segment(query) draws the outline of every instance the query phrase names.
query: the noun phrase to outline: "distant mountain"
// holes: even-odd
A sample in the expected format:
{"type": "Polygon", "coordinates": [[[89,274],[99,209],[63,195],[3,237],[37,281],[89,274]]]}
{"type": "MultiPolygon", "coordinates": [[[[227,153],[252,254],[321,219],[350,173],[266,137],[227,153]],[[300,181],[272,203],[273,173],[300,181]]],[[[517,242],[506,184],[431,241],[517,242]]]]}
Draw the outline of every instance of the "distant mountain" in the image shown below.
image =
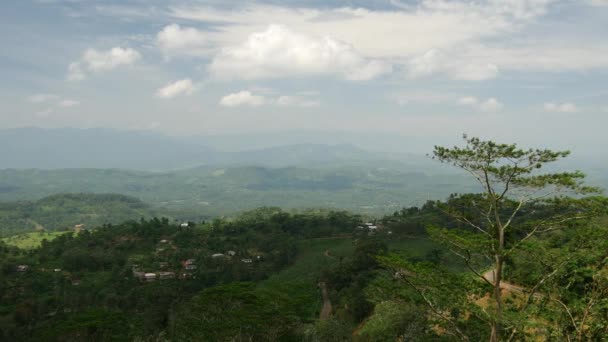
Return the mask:
{"type": "Polygon", "coordinates": [[[200,140],[165,136],[157,133],[136,131],[123,131],[108,129],[77,129],[69,128],[59,129],[19,128],[0,130],[0,169],[14,168],[19,169],[35,168],[41,169],[90,168],[109,168],[156,171],[182,169],[203,165],[251,165],[279,167],[284,166],[321,165],[321,164],[378,159],[378,155],[347,144],[330,145],[318,144],[300,144],[270,147],[234,152],[224,152],[206,145],[200,140]]]}

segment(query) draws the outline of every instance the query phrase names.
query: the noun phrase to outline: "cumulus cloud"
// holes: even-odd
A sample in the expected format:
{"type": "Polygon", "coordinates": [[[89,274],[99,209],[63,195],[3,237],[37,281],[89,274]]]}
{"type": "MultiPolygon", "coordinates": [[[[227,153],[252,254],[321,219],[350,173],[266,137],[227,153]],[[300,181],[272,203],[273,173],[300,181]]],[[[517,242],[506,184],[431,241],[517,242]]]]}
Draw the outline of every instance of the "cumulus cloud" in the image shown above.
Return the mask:
{"type": "Polygon", "coordinates": [[[461,105],[468,106],[484,112],[494,112],[499,111],[505,106],[495,98],[489,98],[484,101],[479,99],[475,97],[463,97],[458,100],[458,103],[461,105]]]}
{"type": "Polygon", "coordinates": [[[210,45],[206,33],[190,27],[182,27],[177,24],[172,24],[164,27],[156,36],[156,43],[166,56],[198,56],[207,55],[210,50],[210,45]]]}
{"type": "Polygon", "coordinates": [[[161,98],[166,99],[170,99],[175,97],[179,95],[189,95],[193,93],[195,89],[195,87],[191,79],[183,79],[177,81],[168,83],[167,85],[157,90],[156,95],[161,98]]]}
{"type": "Polygon", "coordinates": [[[379,60],[368,59],[355,50],[353,46],[328,36],[319,37],[294,32],[284,26],[278,25],[271,25],[264,31],[251,34],[245,42],[239,45],[223,49],[221,53],[214,58],[209,67],[211,74],[217,78],[224,79],[252,79],[275,78],[289,76],[320,75],[338,75],[349,80],[367,80],[372,79],[390,71],[392,66],[379,60]]]}
{"type": "Polygon", "coordinates": [[[263,105],[266,101],[265,97],[260,95],[254,95],[249,91],[240,91],[240,92],[227,95],[223,97],[220,101],[220,106],[231,107],[246,106],[255,107],[263,105]]]}
{"type": "MultiPolygon", "coordinates": [[[[457,80],[478,81],[490,79],[510,70],[523,71],[547,71],[556,72],[608,68],[608,47],[595,36],[578,36],[574,33],[556,38],[541,31],[525,31],[528,27],[545,14],[556,0],[485,0],[481,1],[419,0],[416,4],[401,6],[405,1],[393,1],[396,7],[389,10],[377,10],[343,7],[326,9],[304,8],[251,4],[227,10],[202,6],[173,6],[171,15],[176,18],[201,21],[212,27],[206,32],[215,45],[237,47],[252,32],[261,32],[267,28],[268,22],[287,23],[290,29],[308,37],[325,37],[329,32],[333,40],[348,43],[359,56],[365,56],[366,60],[389,61],[397,69],[403,68],[408,78],[419,78],[437,75],[457,80]]],[[[571,33],[572,24],[561,22],[562,29],[571,33]]],[[[255,63],[244,63],[237,68],[240,72],[255,63]]],[[[607,0],[584,0],[590,3],[603,4],[607,0]]],[[[247,49],[237,49],[235,53],[242,52],[247,56],[247,49]]],[[[252,78],[257,74],[249,71],[245,76],[252,78]]],[[[242,62],[242,58],[233,58],[231,62],[242,62]]],[[[219,61],[217,67],[221,69],[222,65],[219,61]]],[[[219,56],[232,56],[228,53],[219,56]]]]}
{"type": "Polygon", "coordinates": [[[545,111],[549,112],[560,113],[574,113],[579,111],[578,107],[574,103],[568,102],[560,103],[556,103],[548,102],[550,103],[545,103],[543,107],[545,111]]]}
{"type": "Polygon", "coordinates": [[[131,65],[141,58],[141,54],[136,50],[129,48],[114,47],[106,51],[98,51],[94,49],[87,49],[79,60],[69,64],[68,69],[68,80],[73,81],[79,81],[86,78],[86,71],[96,73],[110,70],[123,65],[131,65]]]}

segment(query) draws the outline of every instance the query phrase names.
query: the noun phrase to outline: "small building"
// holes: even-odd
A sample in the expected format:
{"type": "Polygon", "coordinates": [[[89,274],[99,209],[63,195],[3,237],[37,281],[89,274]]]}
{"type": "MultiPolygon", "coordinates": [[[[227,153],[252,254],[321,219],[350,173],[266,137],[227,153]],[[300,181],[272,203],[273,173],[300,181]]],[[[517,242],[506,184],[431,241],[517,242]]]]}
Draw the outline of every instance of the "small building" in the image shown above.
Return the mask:
{"type": "Polygon", "coordinates": [[[72,278],[71,283],[73,286],[77,286],[81,284],[81,280],[79,279],[73,279],[72,278]]]}
{"type": "Polygon", "coordinates": [[[175,273],[173,272],[159,272],[159,278],[160,280],[173,279],[175,278],[175,273]]]}
{"type": "Polygon", "coordinates": [[[161,239],[159,243],[162,243],[163,244],[168,242],[168,240],[164,239],[162,239],[162,241],[161,239]]]}
{"type": "Polygon", "coordinates": [[[165,269],[169,267],[169,263],[167,262],[159,262],[159,268],[164,269],[165,269]]]}
{"type": "Polygon", "coordinates": [[[146,281],[149,282],[155,281],[157,277],[156,273],[145,273],[145,275],[144,276],[146,281]]]}
{"type": "Polygon", "coordinates": [[[28,271],[29,267],[29,265],[25,265],[23,264],[21,265],[17,265],[16,271],[19,272],[24,272],[28,271]]]}
{"type": "Polygon", "coordinates": [[[58,268],[56,268],[55,267],[54,272],[61,272],[62,270],[58,268]]]}
{"type": "Polygon", "coordinates": [[[216,259],[220,258],[224,258],[226,256],[222,253],[214,253],[216,254],[212,254],[212,258],[216,259]]]}
{"type": "Polygon", "coordinates": [[[231,257],[235,256],[236,255],[236,251],[230,250],[226,252],[227,255],[231,257]]]}
{"type": "Polygon", "coordinates": [[[139,271],[133,270],[133,276],[139,280],[142,281],[146,280],[145,279],[145,272],[141,272],[139,271]]]}
{"type": "Polygon", "coordinates": [[[189,227],[189,223],[188,222],[184,222],[180,224],[180,227],[183,228],[187,228],[189,227]]]}
{"type": "Polygon", "coordinates": [[[75,233],[79,233],[85,230],[86,229],[84,224],[76,224],[74,227],[74,229],[75,233]]]}
{"type": "Polygon", "coordinates": [[[253,261],[252,259],[248,258],[244,259],[241,259],[241,262],[248,264],[252,263],[253,261]]]}
{"type": "Polygon", "coordinates": [[[184,261],[182,261],[182,264],[185,270],[195,270],[197,269],[196,260],[194,259],[188,259],[184,261]]]}

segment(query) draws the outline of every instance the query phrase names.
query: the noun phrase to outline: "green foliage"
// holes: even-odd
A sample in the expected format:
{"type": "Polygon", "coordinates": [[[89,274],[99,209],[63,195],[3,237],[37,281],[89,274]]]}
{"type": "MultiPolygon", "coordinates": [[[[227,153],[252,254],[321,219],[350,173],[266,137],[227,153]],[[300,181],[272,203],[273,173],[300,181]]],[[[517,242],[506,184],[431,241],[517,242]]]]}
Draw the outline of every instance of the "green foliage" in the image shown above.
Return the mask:
{"type": "Polygon", "coordinates": [[[296,321],[294,314],[287,302],[269,293],[256,291],[253,284],[239,283],[231,283],[231,284],[215,287],[204,290],[176,313],[173,319],[169,333],[170,338],[181,341],[192,341],[196,340],[213,341],[224,341],[279,340],[288,338],[291,334],[291,330],[296,321]]]}
{"type": "Polygon", "coordinates": [[[426,316],[419,314],[426,310],[410,303],[394,301],[385,301],[376,305],[373,313],[359,330],[354,341],[383,341],[390,342],[399,340],[412,341],[420,340],[428,337],[433,334],[427,329],[429,327],[426,316]]]}

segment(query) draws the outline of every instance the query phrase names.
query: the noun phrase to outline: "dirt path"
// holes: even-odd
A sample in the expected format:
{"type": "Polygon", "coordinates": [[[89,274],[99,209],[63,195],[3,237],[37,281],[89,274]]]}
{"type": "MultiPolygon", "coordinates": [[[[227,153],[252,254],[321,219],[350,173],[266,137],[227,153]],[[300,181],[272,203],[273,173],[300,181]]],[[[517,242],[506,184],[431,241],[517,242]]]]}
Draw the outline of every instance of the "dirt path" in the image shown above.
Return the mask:
{"type": "Polygon", "coordinates": [[[332,305],[330,300],[329,297],[326,285],[324,282],[320,282],[318,285],[321,289],[323,300],[323,305],[319,318],[321,320],[326,320],[330,318],[332,310],[332,305]]]}
{"type": "MultiPolygon", "coordinates": [[[[524,292],[524,288],[520,286],[512,284],[503,280],[501,280],[501,284],[500,285],[501,289],[504,289],[508,291],[523,293],[524,292]]],[[[495,279],[495,270],[493,269],[484,273],[483,276],[485,279],[492,283],[494,283],[495,279]]]]}

